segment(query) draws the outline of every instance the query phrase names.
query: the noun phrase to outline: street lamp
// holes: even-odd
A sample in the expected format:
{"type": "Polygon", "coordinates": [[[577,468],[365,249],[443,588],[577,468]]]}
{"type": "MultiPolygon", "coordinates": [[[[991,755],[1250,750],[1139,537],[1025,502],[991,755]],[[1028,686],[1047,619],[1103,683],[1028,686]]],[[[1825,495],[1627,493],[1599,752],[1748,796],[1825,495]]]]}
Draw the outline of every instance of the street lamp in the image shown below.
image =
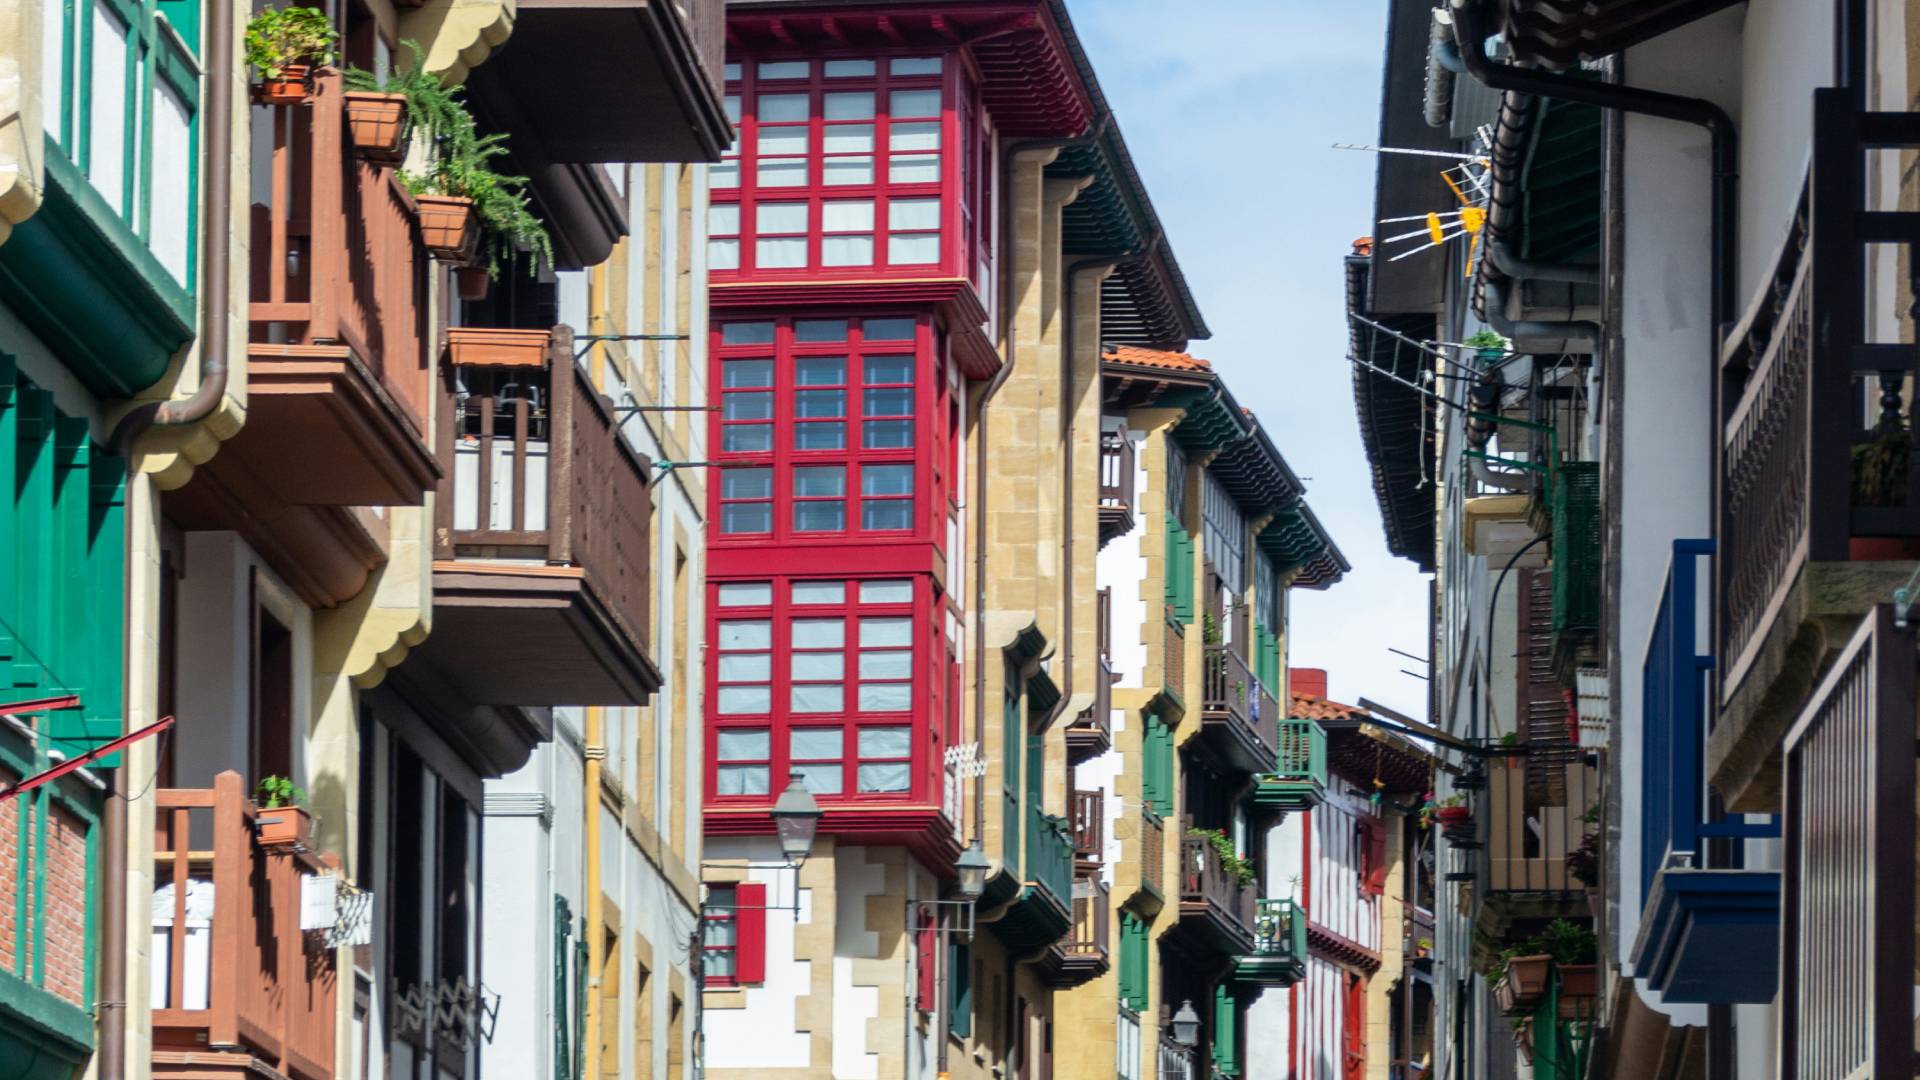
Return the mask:
{"type": "Polygon", "coordinates": [[[1180,1008],[1171,1019],[1172,1039],[1185,1048],[1194,1048],[1199,1040],[1200,1018],[1190,1000],[1184,1000],[1180,1008]]]}
{"type": "Polygon", "coordinates": [[[953,891],[954,899],[970,903],[978,900],[983,893],[990,865],[977,838],[963,851],[954,864],[957,878],[953,891]]]}
{"type": "Polygon", "coordinates": [[[771,814],[775,822],[782,853],[790,866],[800,866],[811,852],[822,811],[799,777],[795,775],[772,808],[771,814]]]}

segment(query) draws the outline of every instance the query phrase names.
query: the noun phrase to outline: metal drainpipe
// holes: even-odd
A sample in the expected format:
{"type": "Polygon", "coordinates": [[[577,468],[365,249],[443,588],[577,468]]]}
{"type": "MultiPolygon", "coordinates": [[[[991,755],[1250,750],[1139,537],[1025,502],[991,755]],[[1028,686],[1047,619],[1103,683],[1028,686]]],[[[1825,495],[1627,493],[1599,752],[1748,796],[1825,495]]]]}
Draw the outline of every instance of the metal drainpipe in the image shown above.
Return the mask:
{"type": "MultiPolygon", "coordinates": [[[[207,39],[206,142],[207,180],[201,285],[200,385],[188,399],[138,405],[117,423],[107,442],[114,453],[126,458],[137,435],[151,426],[176,426],[196,422],[210,415],[224,396],[228,380],[227,345],[231,236],[234,0],[208,0],[207,25],[213,29],[207,39]]],[[[129,831],[123,779],[124,764],[111,779],[104,824],[102,959],[100,970],[100,1046],[96,1060],[98,1080],[125,1080],[127,910],[126,901],[129,831]]]]}

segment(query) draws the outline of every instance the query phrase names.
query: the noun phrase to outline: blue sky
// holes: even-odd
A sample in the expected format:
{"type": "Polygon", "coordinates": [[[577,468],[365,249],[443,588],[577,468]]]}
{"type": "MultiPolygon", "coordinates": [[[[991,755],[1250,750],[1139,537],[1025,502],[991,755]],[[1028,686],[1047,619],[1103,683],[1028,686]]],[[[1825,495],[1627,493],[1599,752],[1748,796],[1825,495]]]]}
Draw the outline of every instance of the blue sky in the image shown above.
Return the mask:
{"type": "Polygon", "coordinates": [[[1391,645],[1425,657],[1427,580],[1410,563],[1388,556],[1355,418],[1346,348],[1342,259],[1356,237],[1370,233],[1373,155],[1330,149],[1334,142],[1373,143],[1377,137],[1385,0],[1070,0],[1073,18],[1213,336],[1191,350],[1215,363],[1240,402],[1255,411],[1308,489],[1308,501],[1354,566],[1347,578],[1324,593],[1293,593],[1291,659],[1295,665],[1330,669],[1331,697],[1351,703],[1361,695],[1424,718],[1426,682],[1400,673],[1421,666],[1387,651],[1391,645]]]}

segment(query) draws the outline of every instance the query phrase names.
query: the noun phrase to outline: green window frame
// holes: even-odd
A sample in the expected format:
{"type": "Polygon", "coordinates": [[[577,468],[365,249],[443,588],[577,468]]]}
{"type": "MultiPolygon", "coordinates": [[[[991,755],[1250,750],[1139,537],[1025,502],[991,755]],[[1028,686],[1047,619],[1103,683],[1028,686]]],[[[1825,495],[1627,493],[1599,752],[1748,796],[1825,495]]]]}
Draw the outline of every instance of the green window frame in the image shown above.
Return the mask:
{"type": "Polygon", "coordinates": [[[1131,911],[1121,911],[1119,922],[1119,966],[1118,970],[1120,1005],[1137,1014],[1146,1013],[1148,1006],[1148,925],[1131,911]]]}
{"type": "Polygon", "coordinates": [[[1239,1007],[1232,982],[1223,982],[1215,987],[1211,1047],[1216,1076],[1235,1077],[1240,1076],[1239,1029],[1240,1024],[1239,1007]]]}
{"type": "Polygon", "coordinates": [[[1144,809],[1163,820],[1173,814],[1173,730],[1163,717],[1153,712],[1147,712],[1143,731],[1142,798],[1144,809]]]}

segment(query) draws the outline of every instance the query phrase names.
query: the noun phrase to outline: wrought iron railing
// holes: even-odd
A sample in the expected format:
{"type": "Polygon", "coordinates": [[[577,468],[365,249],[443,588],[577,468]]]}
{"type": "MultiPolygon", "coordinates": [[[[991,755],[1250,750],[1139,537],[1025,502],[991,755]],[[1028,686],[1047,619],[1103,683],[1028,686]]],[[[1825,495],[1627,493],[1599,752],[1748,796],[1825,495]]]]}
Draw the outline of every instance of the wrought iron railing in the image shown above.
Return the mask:
{"type": "Polygon", "coordinates": [[[1199,1070],[1198,1057],[1194,1049],[1181,1045],[1173,1040],[1171,1029],[1162,1029],[1158,1045],[1158,1080],[1205,1080],[1199,1070]]]}

